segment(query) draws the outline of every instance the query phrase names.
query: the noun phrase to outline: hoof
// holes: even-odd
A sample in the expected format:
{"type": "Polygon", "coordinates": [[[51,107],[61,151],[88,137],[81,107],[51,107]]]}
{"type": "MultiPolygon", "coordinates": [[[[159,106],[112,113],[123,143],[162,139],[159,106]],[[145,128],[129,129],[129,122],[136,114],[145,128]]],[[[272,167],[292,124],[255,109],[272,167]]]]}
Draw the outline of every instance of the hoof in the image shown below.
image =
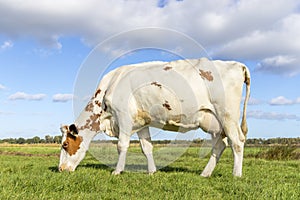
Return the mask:
{"type": "Polygon", "coordinates": [[[200,177],[201,176],[205,178],[207,178],[211,176],[212,175],[208,174],[201,173],[200,177]]]}
{"type": "Polygon", "coordinates": [[[151,171],[147,173],[150,175],[150,176],[155,175],[153,174],[157,172],[155,171],[151,171]]]}
{"type": "Polygon", "coordinates": [[[122,173],[120,171],[114,170],[112,173],[112,175],[120,175],[122,173]]]}

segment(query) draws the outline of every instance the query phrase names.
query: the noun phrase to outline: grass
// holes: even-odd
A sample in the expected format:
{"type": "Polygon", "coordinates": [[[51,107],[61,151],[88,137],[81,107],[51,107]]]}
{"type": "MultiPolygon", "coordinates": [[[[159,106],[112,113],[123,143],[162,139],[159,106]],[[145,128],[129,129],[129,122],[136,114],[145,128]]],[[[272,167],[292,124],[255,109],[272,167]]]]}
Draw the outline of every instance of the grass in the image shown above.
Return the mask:
{"type": "MultiPolygon", "coordinates": [[[[236,178],[231,176],[233,161],[230,148],[226,149],[211,178],[204,178],[200,177],[201,170],[203,170],[209,157],[199,158],[199,148],[195,147],[191,147],[179,158],[168,166],[161,169],[151,177],[147,173],[125,172],[119,176],[111,176],[112,169],[101,163],[90,154],[87,155],[75,172],[71,173],[66,172],[62,173],[57,172],[59,146],[35,146],[7,147],[0,146],[0,194],[0,199],[300,199],[300,161],[291,159],[283,160],[271,160],[263,158],[258,158],[256,155],[267,152],[270,148],[245,148],[245,154],[244,165],[242,178],[236,178]],[[31,156],[12,154],[15,152],[25,152],[31,156]],[[2,152],[11,152],[9,155],[2,152]]],[[[135,152],[139,152],[139,147],[135,147],[130,151],[135,152]]]]}
{"type": "Polygon", "coordinates": [[[292,146],[288,145],[289,146],[272,146],[270,147],[266,150],[262,150],[258,152],[254,155],[254,157],[259,158],[263,158],[269,160],[299,160],[300,158],[300,153],[299,149],[295,146],[292,146]]]}

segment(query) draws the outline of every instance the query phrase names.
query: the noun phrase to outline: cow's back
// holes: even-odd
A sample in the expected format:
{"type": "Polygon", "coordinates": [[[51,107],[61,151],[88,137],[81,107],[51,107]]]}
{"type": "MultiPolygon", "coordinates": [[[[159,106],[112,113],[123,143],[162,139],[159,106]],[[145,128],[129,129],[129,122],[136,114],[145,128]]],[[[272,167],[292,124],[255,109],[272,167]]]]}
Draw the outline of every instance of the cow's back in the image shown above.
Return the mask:
{"type": "MultiPolygon", "coordinates": [[[[105,105],[128,117],[136,121],[137,114],[142,114],[144,119],[147,114],[153,123],[162,124],[167,123],[169,119],[175,121],[180,121],[181,124],[195,126],[197,119],[197,113],[202,109],[206,109],[213,110],[214,108],[210,101],[209,95],[205,81],[199,73],[197,66],[201,60],[180,60],[172,62],[158,62],[144,63],[136,65],[125,66],[116,70],[108,88],[105,99],[105,105]]],[[[120,120],[120,118],[114,121],[120,120]]]]}

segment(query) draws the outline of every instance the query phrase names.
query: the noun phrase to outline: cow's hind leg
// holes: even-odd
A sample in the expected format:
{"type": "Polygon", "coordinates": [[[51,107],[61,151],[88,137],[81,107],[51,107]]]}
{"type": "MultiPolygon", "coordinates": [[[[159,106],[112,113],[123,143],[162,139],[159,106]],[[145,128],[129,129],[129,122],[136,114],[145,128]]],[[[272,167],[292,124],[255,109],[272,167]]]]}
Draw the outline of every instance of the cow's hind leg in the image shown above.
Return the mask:
{"type": "Polygon", "coordinates": [[[147,159],[148,165],[148,173],[151,174],[155,173],[156,172],[156,168],[155,163],[153,157],[153,147],[151,143],[151,137],[149,131],[149,127],[147,127],[141,130],[137,133],[139,137],[142,150],[144,154],[147,159]]]}
{"type": "Polygon", "coordinates": [[[216,135],[212,135],[212,153],[208,163],[207,164],[205,168],[201,174],[201,176],[206,177],[212,176],[211,175],[222,154],[226,147],[227,143],[227,138],[222,136],[224,134],[218,134],[216,135]]]}
{"type": "Polygon", "coordinates": [[[244,148],[245,138],[243,134],[241,129],[237,123],[232,123],[230,124],[226,124],[225,126],[225,130],[227,137],[228,135],[229,143],[230,144],[233,154],[234,160],[233,175],[236,176],[241,177],[242,175],[242,170],[243,156],[244,148]]]}
{"type": "Polygon", "coordinates": [[[200,126],[202,130],[212,135],[212,153],[210,159],[202,173],[201,176],[205,177],[209,177],[212,173],[217,163],[225,148],[227,144],[225,141],[225,137],[223,141],[223,136],[225,136],[225,134],[223,134],[223,130],[219,122],[214,113],[210,110],[202,110],[199,112],[200,120],[200,126]]]}

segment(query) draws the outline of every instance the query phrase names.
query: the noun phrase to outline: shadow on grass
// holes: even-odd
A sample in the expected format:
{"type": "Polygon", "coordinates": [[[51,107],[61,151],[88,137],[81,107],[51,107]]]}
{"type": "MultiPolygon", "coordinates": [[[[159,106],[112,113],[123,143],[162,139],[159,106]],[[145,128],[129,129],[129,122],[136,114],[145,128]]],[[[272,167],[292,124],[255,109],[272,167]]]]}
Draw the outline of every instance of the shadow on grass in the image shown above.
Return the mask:
{"type": "Polygon", "coordinates": [[[104,164],[98,163],[86,163],[88,164],[79,165],[78,168],[87,168],[98,169],[110,171],[113,169],[111,167],[104,164]]]}
{"type": "MultiPolygon", "coordinates": [[[[162,172],[168,173],[173,172],[183,172],[196,174],[200,174],[200,171],[198,170],[191,170],[187,168],[177,167],[166,166],[164,167],[157,166],[157,171],[162,172]]],[[[108,165],[103,164],[99,163],[87,163],[89,164],[79,165],[78,168],[88,168],[99,169],[108,171],[112,172],[114,169],[116,165],[116,163],[108,166],[108,165]]],[[[127,164],[125,167],[125,172],[132,172],[143,173],[147,172],[147,165],[135,164],[127,164]]]]}
{"type": "MultiPolygon", "coordinates": [[[[187,168],[179,167],[175,167],[167,166],[163,167],[157,166],[157,171],[165,173],[171,173],[182,172],[196,174],[198,175],[202,172],[199,170],[192,170],[187,168]]],[[[111,172],[113,171],[116,165],[116,164],[109,166],[104,164],[98,163],[86,163],[88,164],[83,164],[78,166],[77,169],[83,168],[87,168],[105,170],[111,172]]],[[[136,165],[130,164],[125,166],[125,172],[129,172],[146,173],[147,171],[147,165],[136,165]]],[[[51,166],[53,167],[49,167],[48,169],[53,172],[59,172],[58,167],[56,166],[51,166]]]]}
{"type": "Polygon", "coordinates": [[[193,170],[186,168],[180,167],[176,167],[166,166],[164,167],[159,169],[158,171],[163,172],[167,172],[165,173],[172,172],[183,172],[187,173],[200,174],[200,171],[198,170],[193,170]]]}
{"type": "Polygon", "coordinates": [[[57,166],[53,166],[48,168],[51,172],[59,172],[58,167],[57,166]]]}
{"type": "MultiPolygon", "coordinates": [[[[90,163],[92,164],[87,164],[79,165],[77,168],[77,169],[82,168],[87,168],[100,169],[110,171],[112,170],[112,168],[106,165],[102,164],[98,164],[90,163]]],[[[52,166],[47,168],[52,172],[59,172],[58,167],[56,166],[52,166]]]]}

